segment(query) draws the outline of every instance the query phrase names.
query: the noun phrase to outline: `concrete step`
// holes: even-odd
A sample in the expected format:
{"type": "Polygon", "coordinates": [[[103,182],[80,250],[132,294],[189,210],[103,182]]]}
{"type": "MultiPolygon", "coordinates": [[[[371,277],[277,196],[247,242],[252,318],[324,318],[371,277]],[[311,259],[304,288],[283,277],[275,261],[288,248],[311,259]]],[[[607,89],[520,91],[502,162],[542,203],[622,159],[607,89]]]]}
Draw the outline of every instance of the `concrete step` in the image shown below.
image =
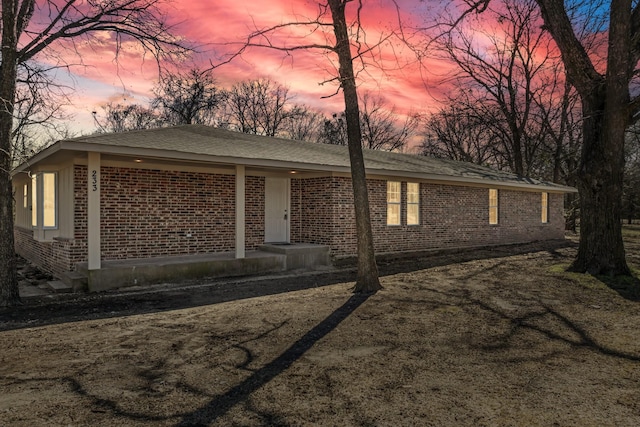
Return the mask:
{"type": "Polygon", "coordinates": [[[69,293],[73,291],[73,286],[65,283],[61,281],[48,281],[47,284],[50,289],[55,293],[69,293]]]}
{"type": "Polygon", "coordinates": [[[61,276],[61,280],[65,283],[71,286],[73,292],[79,292],[86,291],[88,282],[86,270],[85,272],[77,271],[73,271],[71,272],[66,272],[61,276]]]}

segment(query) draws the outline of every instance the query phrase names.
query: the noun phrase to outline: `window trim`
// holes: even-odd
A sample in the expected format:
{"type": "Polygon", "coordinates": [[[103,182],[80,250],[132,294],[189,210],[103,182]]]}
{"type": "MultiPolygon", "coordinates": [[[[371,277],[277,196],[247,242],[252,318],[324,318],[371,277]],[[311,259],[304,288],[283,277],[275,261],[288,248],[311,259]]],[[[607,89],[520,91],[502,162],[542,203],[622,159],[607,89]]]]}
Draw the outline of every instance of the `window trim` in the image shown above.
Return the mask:
{"type": "Polygon", "coordinates": [[[32,175],[32,195],[31,199],[32,221],[32,228],[35,230],[59,230],[59,180],[58,173],[54,171],[41,171],[32,175]],[[53,211],[53,225],[45,225],[45,175],[49,175],[53,177],[53,211]]]}
{"type": "Polygon", "coordinates": [[[542,192],[541,195],[541,221],[544,225],[545,224],[549,223],[549,193],[547,192],[542,192]]]}
{"type": "Polygon", "coordinates": [[[406,182],[406,190],[406,224],[409,226],[413,226],[420,225],[421,221],[420,208],[420,182],[406,182]],[[417,208],[415,213],[417,218],[416,222],[409,222],[409,212],[411,206],[417,208]],[[416,201],[410,201],[410,194],[416,194],[416,201]],[[414,193],[409,190],[411,186],[416,186],[416,192],[414,193]]]}
{"type": "Polygon", "coordinates": [[[33,229],[37,228],[39,223],[38,218],[38,180],[37,178],[38,174],[33,174],[31,177],[31,224],[33,229]]]}
{"type": "Polygon", "coordinates": [[[387,181],[387,211],[386,226],[400,226],[401,224],[402,187],[401,181],[387,181]],[[391,216],[389,214],[392,207],[397,210],[397,223],[391,223],[390,220],[391,216]],[[398,191],[391,192],[391,187],[397,185],[398,191]],[[391,200],[391,194],[397,194],[397,200],[391,200]]]}
{"type": "Polygon", "coordinates": [[[499,194],[498,189],[489,188],[489,193],[488,207],[489,221],[489,225],[495,225],[499,224],[499,194]]]}

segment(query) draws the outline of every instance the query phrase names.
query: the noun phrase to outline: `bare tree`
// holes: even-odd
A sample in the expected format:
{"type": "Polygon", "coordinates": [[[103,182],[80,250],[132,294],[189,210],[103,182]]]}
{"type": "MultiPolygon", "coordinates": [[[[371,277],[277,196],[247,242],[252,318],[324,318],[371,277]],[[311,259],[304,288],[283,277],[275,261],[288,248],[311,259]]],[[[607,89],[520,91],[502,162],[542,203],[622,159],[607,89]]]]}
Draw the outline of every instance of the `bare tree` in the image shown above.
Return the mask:
{"type": "Polygon", "coordinates": [[[97,112],[93,112],[98,132],[122,132],[134,130],[157,128],[163,126],[163,121],[157,113],[153,110],[138,104],[130,104],[126,105],[120,104],[107,103],[101,107],[103,111],[103,117],[98,117],[97,112]]]}
{"type": "MultiPolygon", "coordinates": [[[[358,271],[354,292],[375,292],[381,288],[378,275],[370,216],[369,204],[364,159],[362,151],[362,136],[360,128],[358,98],[351,49],[352,45],[350,41],[345,11],[346,4],[351,0],[327,0],[330,8],[335,38],[335,44],[333,48],[338,57],[340,81],[344,96],[345,106],[345,117],[347,126],[348,148],[350,157],[352,184],[354,195],[354,204],[356,215],[356,228],[358,239],[358,271]]],[[[358,6],[362,9],[362,0],[358,0],[358,6]]]]}
{"type": "MultiPolygon", "coordinates": [[[[577,93],[565,77],[564,65],[551,36],[542,25],[542,15],[534,0],[495,0],[474,3],[460,16],[453,15],[439,23],[435,45],[456,63],[461,72],[455,81],[456,90],[447,102],[448,106],[429,121],[431,127],[423,147],[428,153],[446,156],[476,154],[467,158],[480,161],[479,153],[487,154],[491,165],[500,169],[507,169],[515,173],[576,186],[578,152],[582,143],[577,93]],[[473,133],[480,137],[484,147],[479,149],[473,133]],[[447,117],[454,114],[463,114],[458,120],[447,117]],[[480,24],[487,21],[493,22],[490,26],[480,24]],[[460,122],[470,126],[461,127],[460,122]],[[443,139],[437,140],[434,135],[443,139]]],[[[569,209],[567,228],[575,229],[576,209],[569,209]]],[[[589,46],[595,46],[598,41],[585,30],[581,36],[589,46]]],[[[567,197],[567,205],[575,205],[575,194],[567,197]]]]}
{"type": "MultiPolygon", "coordinates": [[[[548,90],[538,92],[534,101],[537,107],[534,112],[533,120],[541,124],[541,135],[544,139],[545,145],[540,153],[539,170],[538,174],[541,178],[571,186],[576,186],[580,153],[582,145],[581,112],[578,94],[561,72],[552,69],[547,84],[548,90]]],[[[576,232],[579,209],[579,196],[574,193],[566,193],[565,198],[565,229],[576,232]]]]}
{"type": "MultiPolygon", "coordinates": [[[[250,34],[240,50],[234,54],[230,60],[242,54],[248,49],[258,47],[280,50],[288,54],[294,51],[304,49],[315,49],[336,55],[338,60],[338,74],[334,80],[338,82],[344,96],[345,106],[345,118],[347,126],[349,155],[350,159],[356,221],[357,241],[358,271],[354,292],[375,292],[381,288],[378,276],[371,225],[367,187],[362,147],[362,136],[360,131],[358,97],[353,63],[354,56],[363,63],[365,56],[373,54],[373,47],[367,44],[359,18],[363,7],[363,0],[329,0],[320,3],[317,17],[296,22],[286,23],[263,29],[259,29],[250,34]],[[301,26],[318,35],[325,37],[326,42],[290,45],[285,41],[283,45],[278,46],[269,38],[274,38],[274,33],[301,26]],[[347,23],[345,10],[348,4],[353,2],[357,7],[354,20],[347,23]],[[328,29],[332,29],[333,35],[329,35],[328,29]],[[352,49],[356,54],[352,57],[352,49]]],[[[391,36],[386,34],[376,44],[382,43],[391,36]]]]}
{"type": "MultiPolygon", "coordinates": [[[[536,0],[546,29],[552,36],[561,54],[567,80],[580,96],[582,115],[582,148],[577,181],[580,197],[580,242],[576,258],[570,268],[572,271],[611,275],[631,275],[626,261],[621,229],[621,205],[623,187],[625,131],[640,115],[640,97],[630,89],[637,84],[640,55],[640,3],[630,0],[584,2],[556,0],[536,0]],[[598,45],[597,40],[606,40],[607,46],[598,45]]],[[[491,0],[481,0],[477,2],[467,2],[464,11],[448,25],[444,34],[449,34],[462,22],[488,10],[491,0]]]]}
{"type": "Polygon", "coordinates": [[[466,103],[462,103],[451,99],[448,104],[435,113],[430,115],[425,122],[423,140],[419,147],[423,155],[468,162],[482,165],[499,166],[499,162],[493,149],[496,143],[492,140],[493,134],[486,126],[486,116],[479,115],[477,109],[471,107],[466,103]]]}
{"type": "Polygon", "coordinates": [[[608,43],[604,67],[597,67],[594,59],[576,31],[583,16],[574,16],[573,23],[563,1],[557,0],[537,0],[546,26],[560,49],[569,82],[575,87],[581,98],[583,119],[582,123],[583,145],[578,177],[581,206],[581,237],[577,256],[571,267],[572,271],[587,272],[594,274],[629,275],[630,271],[626,263],[621,226],[621,206],[624,170],[625,131],[640,111],[640,96],[631,97],[631,85],[638,71],[638,61],[640,57],[640,3],[629,0],[616,0],[603,4],[599,11],[599,15],[608,15],[608,43]]]}
{"type": "Polygon", "coordinates": [[[227,94],[218,88],[211,70],[201,70],[197,68],[192,68],[186,72],[166,72],[161,75],[158,83],[153,90],[155,97],[151,103],[151,108],[158,111],[168,125],[194,124],[203,124],[208,125],[217,124],[217,114],[222,107],[227,94]]]}
{"type": "Polygon", "coordinates": [[[402,122],[398,120],[398,115],[394,106],[389,107],[385,100],[381,97],[368,92],[365,92],[362,98],[360,119],[363,143],[366,148],[379,150],[392,151],[398,151],[405,147],[408,140],[416,134],[420,120],[420,116],[415,113],[409,113],[402,122]]]}
{"type": "Polygon", "coordinates": [[[148,52],[152,52],[158,59],[169,53],[184,52],[184,48],[179,40],[175,38],[164,20],[166,15],[160,8],[163,0],[119,0],[80,2],[74,0],[60,1],[49,0],[40,2],[33,0],[2,0],[2,33],[0,75],[0,239],[3,243],[0,247],[0,306],[10,306],[20,303],[15,262],[13,227],[13,198],[10,174],[12,151],[12,133],[14,122],[18,66],[56,53],[56,49],[67,49],[68,53],[77,52],[74,42],[81,38],[88,41],[98,33],[108,34],[115,47],[116,59],[123,42],[135,40],[148,52]],[[34,21],[36,15],[39,21],[34,21]]]}
{"type": "Polygon", "coordinates": [[[281,135],[294,140],[306,141],[311,142],[316,141],[322,125],[323,117],[321,113],[310,108],[304,105],[293,105],[283,123],[281,135]]]}
{"type": "MultiPolygon", "coordinates": [[[[416,134],[421,117],[415,113],[408,114],[403,121],[399,120],[395,107],[389,107],[383,98],[369,92],[365,92],[360,103],[360,126],[362,143],[364,148],[389,151],[398,151],[405,147],[406,143],[416,134]]],[[[318,142],[339,145],[347,145],[347,135],[345,113],[335,114],[329,119],[325,119],[324,124],[318,137],[318,142]]]]}
{"type": "Polygon", "coordinates": [[[331,118],[325,118],[317,139],[317,142],[326,144],[339,145],[347,145],[348,142],[345,115],[344,113],[334,113],[331,118]]]}
{"type": "Polygon", "coordinates": [[[275,136],[282,132],[286,122],[288,121],[297,113],[291,104],[291,97],[289,93],[289,89],[268,79],[256,79],[258,80],[242,81],[232,87],[228,94],[227,103],[229,121],[231,125],[241,132],[260,135],[275,136]]]}
{"type": "Polygon", "coordinates": [[[23,64],[18,67],[12,136],[13,144],[12,154],[13,164],[24,161],[50,141],[67,134],[68,130],[61,122],[69,117],[64,113],[64,106],[69,103],[67,96],[67,88],[55,82],[49,69],[37,64],[23,64]]]}
{"type": "Polygon", "coordinates": [[[447,58],[453,61],[459,70],[457,85],[472,92],[473,107],[482,109],[494,134],[492,139],[499,144],[494,146],[511,171],[521,176],[529,176],[534,173],[539,150],[544,146],[539,124],[532,120],[536,93],[545,89],[540,78],[554,58],[550,56],[552,39],[539,25],[540,14],[534,0],[502,0],[492,2],[496,7],[487,6],[482,15],[469,16],[466,21],[456,23],[455,19],[444,24],[448,29],[438,40],[437,45],[447,58]],[[481,24],[488,19],[495,20],[495,25],[489,26],[481,24]]]}

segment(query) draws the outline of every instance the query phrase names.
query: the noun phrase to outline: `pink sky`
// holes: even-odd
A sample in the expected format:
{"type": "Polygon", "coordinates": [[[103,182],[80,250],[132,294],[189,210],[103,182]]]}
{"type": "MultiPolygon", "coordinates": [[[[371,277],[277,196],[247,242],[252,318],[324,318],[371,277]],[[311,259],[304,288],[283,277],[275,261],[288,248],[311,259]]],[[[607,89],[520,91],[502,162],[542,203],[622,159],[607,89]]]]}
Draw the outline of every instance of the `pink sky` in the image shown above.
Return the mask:
{"type": "MultiPolygon", "coordinates": [[[[243,42],[247,35],[258,27],[262,28],[302,18],[314,18],[317,14],[318,2],[305,0],[283,1],[192,0],[188,2],[174,2],[169,12],[172,21],[179,23],[176,31],[190,42],[201,46],[202,53],[192,59],[197,64],[208,64],[209,60],[217,63],[217,56],[232,48],[224,43],[243,42]]],[[[100,110],[100,106],[108,102],[132,102],[145,104],[157,77],[157,66],[152,58],[143,59],[141,50],[135,45],[126,46],[117,65],[114,61],[114,49],[105,35],[103,43],[80,46],[84,67],[74,67],[72,77],[75,89],[72,130],[85,133],[95,130],[91,112],[100,110]]],[[[289,56],[270,49],[252,48],[231,63],[220,66],[214,73],[221,87],[229,87],[236,81],[266,77],[288,87],[296,102],[305,104],[329,113],[343,110],[342,96],[324,97],[335,93],[336,88],[334,84],[319,85],[335,75],[332,55],[327,56],[318,50],[294,52],[289,56]]],[[[448,69],[447,64],[431,61],[429,67],[435,74],[425,76],[415,63],[413,55],[398,42],[394,42],[393,51],[388,44],[381,53],[388,72],[368,66],[367,73],[360,73],[359,84],[361,89],[380,93],[400,114],[412,111],[426,111],[432,108],[440,89],[429,85],[448,69]],[[403,65],[402,69],[397,69],[397,57],[403,65]]],[[[370,0],[365,2],[362,18],[369,41],[375,41],[397,23],[397,11],[390,0],[370,0]]],[[[320,34],[309,36],[306,29],[299,28],[276,41],[290,43],[314,41],[322,42],[324,36],[320,34]]],[[[417,0],[398,0],[404,17],[423,15],[424,2],[417,0]]],[[[348,6],[348,12],[355,12],[355,2],[348,6]]]]}

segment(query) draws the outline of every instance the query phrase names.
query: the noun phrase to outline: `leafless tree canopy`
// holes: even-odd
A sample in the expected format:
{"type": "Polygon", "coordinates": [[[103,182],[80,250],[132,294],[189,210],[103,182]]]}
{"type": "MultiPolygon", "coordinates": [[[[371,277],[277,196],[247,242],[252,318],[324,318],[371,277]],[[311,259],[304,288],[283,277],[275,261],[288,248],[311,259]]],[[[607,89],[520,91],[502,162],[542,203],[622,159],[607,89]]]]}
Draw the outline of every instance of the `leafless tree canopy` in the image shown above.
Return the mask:
{"type": "MultiPolygon", "coordinates": [[[[400,115],[396,113],[395,107],[389,105],[382,97],[366,91],[361,98],[360,107],[360,126],[363,148],[390,151],[398,151],[403,149],[411,138],[417,133],[422,118],[418,113],[410,113],[402,120],[400,115]]],[[[330,118],[325,120],[318,138],[318,142],[340,145],[347,145],[347,138],[345,113],[335,114],[330,118]]]]}
{"type": "Polygon", "coordinates": [[[179,72],[165,72],[161,74],[159,82],[153,89],[155,97],[151,103],[152,109],[157,110],[164,121],[167,125],[200,124],[210,125],[217,124],[217,118],[226,98],[225,92],[219,88],[210,70],[204,71],[197,68],[192,68],[188,71],[183,73],[179,72]]]}
{"type": "Polygon", "coordinates": [[[283,130],[286,121],[290,119],[296,112],[291,101],[289,89],[268,79],[259,79],[240,82],[233,86],[228,93],[227,101],[228,115],[231,126],[241,132],[269,136],[279,135],[283,130]]]}
{"type": "Polygon", "coordinates": [[[96,122],[98,132],[102,133],[123,132],[133,130],[138,130],[156,128],[162,126],[163,122],[158,114],[153,110],[138,104],[117,104],[109,103],[102,107],[103,113],[100,117],[94,111],[94,118],[96,122]]]}
{"type": "MultiPolygon", "coordinates": [[[[176,38],[167,22],[163,7],[166,2],[159,0],[93,0],[89,1],[21,0],[2,0],[0,86],[0,239],[4,243],[0,249],[0,306],[17,304],[19,300],[17,279],[14,262],[13,217],[13,198],[11,192],[10,171],[13,159],[14,139],[16,124],[16,113],[21,111],[21,105],[16,110],[16,97],[21,94],[18,85],[19,76],[25,77],[24,73],[19,75],[18,69],[35,69],[34,61],[67,67],[72,65],[64,58],[75,58],[78,64],[82,64],[81,51],[92,43],[106,41],[96,39],[97,34],[107,35],[107,42],[115,46],[116,61],[128,42],[133,42],[157,60],[171,59],[185,54],[190,50],[180,39],[176,38]]],[[[33,84],[28,91],[34,96],[33,88],[39,86],[32,80],[25,84],[33,84]]],[[[42,97],[41,92],[35,97],[42,97]]]]}
{"type": "Polygon", "coordinates": [[[455,98],[449,100],[447,104],[426,119],[424,127],[424,136],[420,148],[422,154],[435,157],[463,161],[500,168],[502,166],[494,149],[496,142],[492,139],[493,135],[487,121],[490,116],[484,115],[466,102],[459,102],[455,98]]]}
{"type": "MultiPolygon", "coordinates": [[[[545,130],[549,125],[542,122],[561,105],[556,100],[561,99],[562,86],[558,87],[563,70],[551,36],[543,28],[539,10],[534,0],[495,0],[482,4],[482,14],[471,14],[462,21],[454,19],[440,24],[447,29],[436,39],[434,45],[444,58],[454,62],[459,71],[455,77],[456,92],[449,97],[455,99],[455,104],[463,104],[455,111],[473,112],[484,126],[483,134],[484,140],[492,144],[493,164],[503,166],[520,176],[541,176],[547,145],[545,130]]],[[[473,148],[473,143],[466,143],[469,148],[473,148]]]]}

